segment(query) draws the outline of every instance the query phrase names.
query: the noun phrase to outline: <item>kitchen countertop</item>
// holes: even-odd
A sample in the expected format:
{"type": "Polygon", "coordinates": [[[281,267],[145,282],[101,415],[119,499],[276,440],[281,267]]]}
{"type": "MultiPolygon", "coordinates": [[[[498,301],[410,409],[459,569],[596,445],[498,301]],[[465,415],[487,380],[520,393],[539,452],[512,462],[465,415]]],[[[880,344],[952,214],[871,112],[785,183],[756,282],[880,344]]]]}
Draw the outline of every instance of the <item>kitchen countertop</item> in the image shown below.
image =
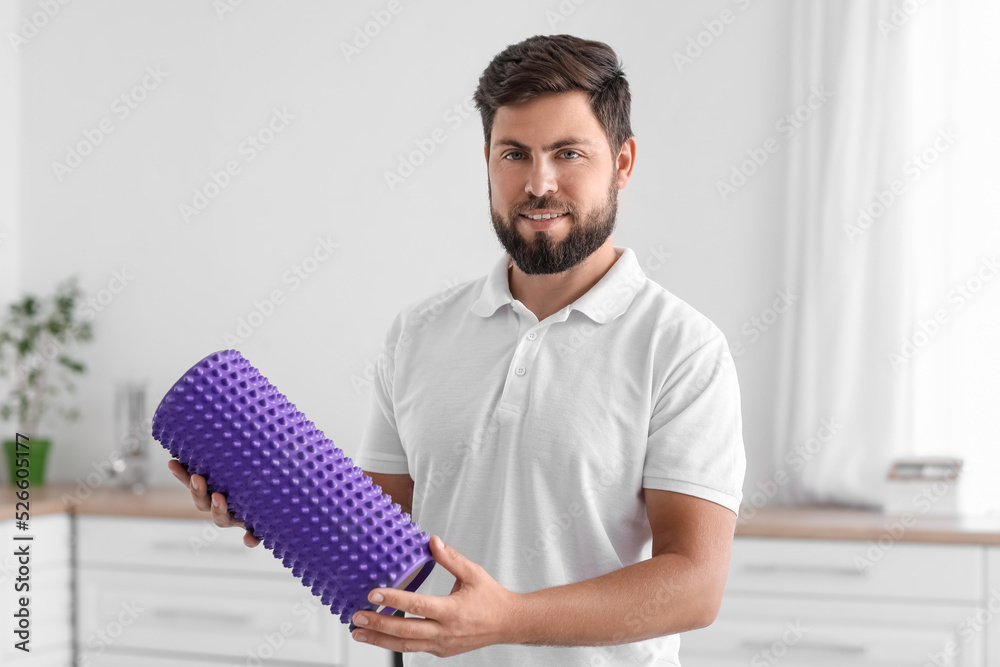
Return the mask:
{"type": "Polygon", "coordinates": [[[913,513],[909,515],[892,515],[870,510],[815,506],[763,506],[754,515],[752,509],[744,508],[737,523],[736,535],[740,537],[876,541],[884,537],[896,542],[956,544],[1000,545],[1000,515],[935,516],[913,513]]]}
{"type": "MultiPolygon", "coordinates": [[[[946,517],[914,514],[912,518],[861,509],[777,505],[743,509],[735,531],[738,537],[877,541],[881,537],[890,537],[893,541],[923,543],[1000,545],[1000,515],[946,517]]],[[[185,519],[209,519],[209,514],[196,509],[191,500],[190,492],[179,483],[153,486],[144,494],[135,494],[126,490],[104,486],[94,489],[78,484],[52,482],[30,490],[30,515],[34,517],[73,509],[76,514],[185,519]]],[[[15,489],[6,484],[0,491],[0,522],[15,518],[15,489]]]]}
{"type": "MultiPolygon", "coordinates": [[[[172,485],[152,485],[145,494],[135,494],[130,491],[104,485],[93,489],[85,485],[54,482],[30,489],[29,511],[32,517],[66,511],[72,508],[78,515],[89,514],[131,517],[173,518],[182,519],[209,519],[209,514],[196,509],[191,499],[190,491],[179,482],[172,485]]],[[[15,519],[16,489],[6,484],[0,491],[0,521],[15,519]]]]}

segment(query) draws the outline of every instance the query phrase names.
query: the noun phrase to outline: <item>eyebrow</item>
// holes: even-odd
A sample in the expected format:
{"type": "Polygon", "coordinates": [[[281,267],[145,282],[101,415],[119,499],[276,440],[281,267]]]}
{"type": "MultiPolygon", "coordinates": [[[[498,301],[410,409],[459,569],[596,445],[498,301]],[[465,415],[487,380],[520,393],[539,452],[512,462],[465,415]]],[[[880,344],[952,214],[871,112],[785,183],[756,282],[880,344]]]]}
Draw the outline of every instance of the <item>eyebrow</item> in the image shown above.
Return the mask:
{"type": "MultiPolygon", "coordinates": [[[[594,146],[593,142],[585,139],[573,137],[562,139],[543,147],[543,151],[547,152],[570,145],[575,145],[594,146]]],[[[526,152],[530,152],[529,147],[511,138],[504,138],[496,141],[493,145],[494,148],[505,146],[510,146],[526,152]]]]}

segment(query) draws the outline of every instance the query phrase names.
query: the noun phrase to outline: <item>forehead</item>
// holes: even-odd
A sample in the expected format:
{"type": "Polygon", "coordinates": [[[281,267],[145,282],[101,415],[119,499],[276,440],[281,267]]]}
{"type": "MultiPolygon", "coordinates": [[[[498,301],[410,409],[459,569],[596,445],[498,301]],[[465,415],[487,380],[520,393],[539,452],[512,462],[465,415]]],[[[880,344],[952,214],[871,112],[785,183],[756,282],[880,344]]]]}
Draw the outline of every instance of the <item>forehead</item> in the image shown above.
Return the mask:
{"type": "Polygon", "coordinates": [[[526,145],[543,145],[570,135],[584,137],[592,141],[607,143],[604,131],[591,108],[586,93],[581,90],[562,93],[546,93],[523,103],[499,107],[494,118],[491,140],[493,147],[502,139],[514,139],[526,145]]]}

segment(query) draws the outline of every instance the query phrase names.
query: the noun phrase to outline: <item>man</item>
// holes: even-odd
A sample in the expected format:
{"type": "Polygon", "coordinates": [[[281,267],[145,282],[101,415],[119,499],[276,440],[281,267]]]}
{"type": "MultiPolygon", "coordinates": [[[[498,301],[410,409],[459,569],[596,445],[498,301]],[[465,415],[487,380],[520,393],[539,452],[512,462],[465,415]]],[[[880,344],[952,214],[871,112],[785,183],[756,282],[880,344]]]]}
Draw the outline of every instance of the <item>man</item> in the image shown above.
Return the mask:
{"type": "MultiPolygon", "coordinates": [[[[678,664],[679,632],[709,625],[717,615],[725,583],[745,467],[738,385],[725,337],[707,318],[645,276],[632,250],[612,245],[618,191],[628,185],[637,148],[629,123],[630,92],[614,51],[603,43],[561,35],[532,37],[499,53],[483,73],[474,97],[483,119],[491,218],[506,255],[486,276],[408,306],[393,319],[377,366],[370,413],[356,463],[432,536],[431,551],[438,565],[416,594],[377,588],[368,599],[408,612],[406,618],[359,611],[353,639],[407,653],[408,665],[429,665],[451,655],[448,665],[629,665],[678,664]]],[[[218,525],[234,525],[220,493],[212,515],[218,525]]],[[[204,480],[191,475],[196,506],[208,510],[204,480]]],[[[188,476],[170,462],[182,482],[188,476]]]]}

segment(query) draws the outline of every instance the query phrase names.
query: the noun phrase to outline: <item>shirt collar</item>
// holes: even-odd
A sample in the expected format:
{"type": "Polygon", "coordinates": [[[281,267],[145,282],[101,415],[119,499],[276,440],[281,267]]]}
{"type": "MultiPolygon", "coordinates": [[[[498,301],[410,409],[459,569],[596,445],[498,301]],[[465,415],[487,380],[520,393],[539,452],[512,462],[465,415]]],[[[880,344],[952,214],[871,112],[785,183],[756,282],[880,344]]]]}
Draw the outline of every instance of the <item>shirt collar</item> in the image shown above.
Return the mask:
{"type": "Polygon", "coordinates": [[[509,289],[508,274],[508,268],[512,266],[513,261],[508,254],[504,253],[500,260],[496,262],[487,276],[478,300],[472,305],[471,309],[474,314],[484,317],[492,316],[502,305],[514,302],[509,289]]]}
{"type": "MultiPolygon", "coordinates": [[[[566,317],[571,310],[577,310],[597,323],[604,323],[616,318],[624,313],[647,278],[640,266],[632,248],[615,248],[616,252],[621,251],[620,256],[603,277],[586,293],[566,308],[566,317]]],[[[473,313],[482,317],[491,317],[502,305],[514,303],[509,289],[508,270],[513,264],[513,260],[505,253],[487,275],[480,295],[470,309],[473,313]]]]}

